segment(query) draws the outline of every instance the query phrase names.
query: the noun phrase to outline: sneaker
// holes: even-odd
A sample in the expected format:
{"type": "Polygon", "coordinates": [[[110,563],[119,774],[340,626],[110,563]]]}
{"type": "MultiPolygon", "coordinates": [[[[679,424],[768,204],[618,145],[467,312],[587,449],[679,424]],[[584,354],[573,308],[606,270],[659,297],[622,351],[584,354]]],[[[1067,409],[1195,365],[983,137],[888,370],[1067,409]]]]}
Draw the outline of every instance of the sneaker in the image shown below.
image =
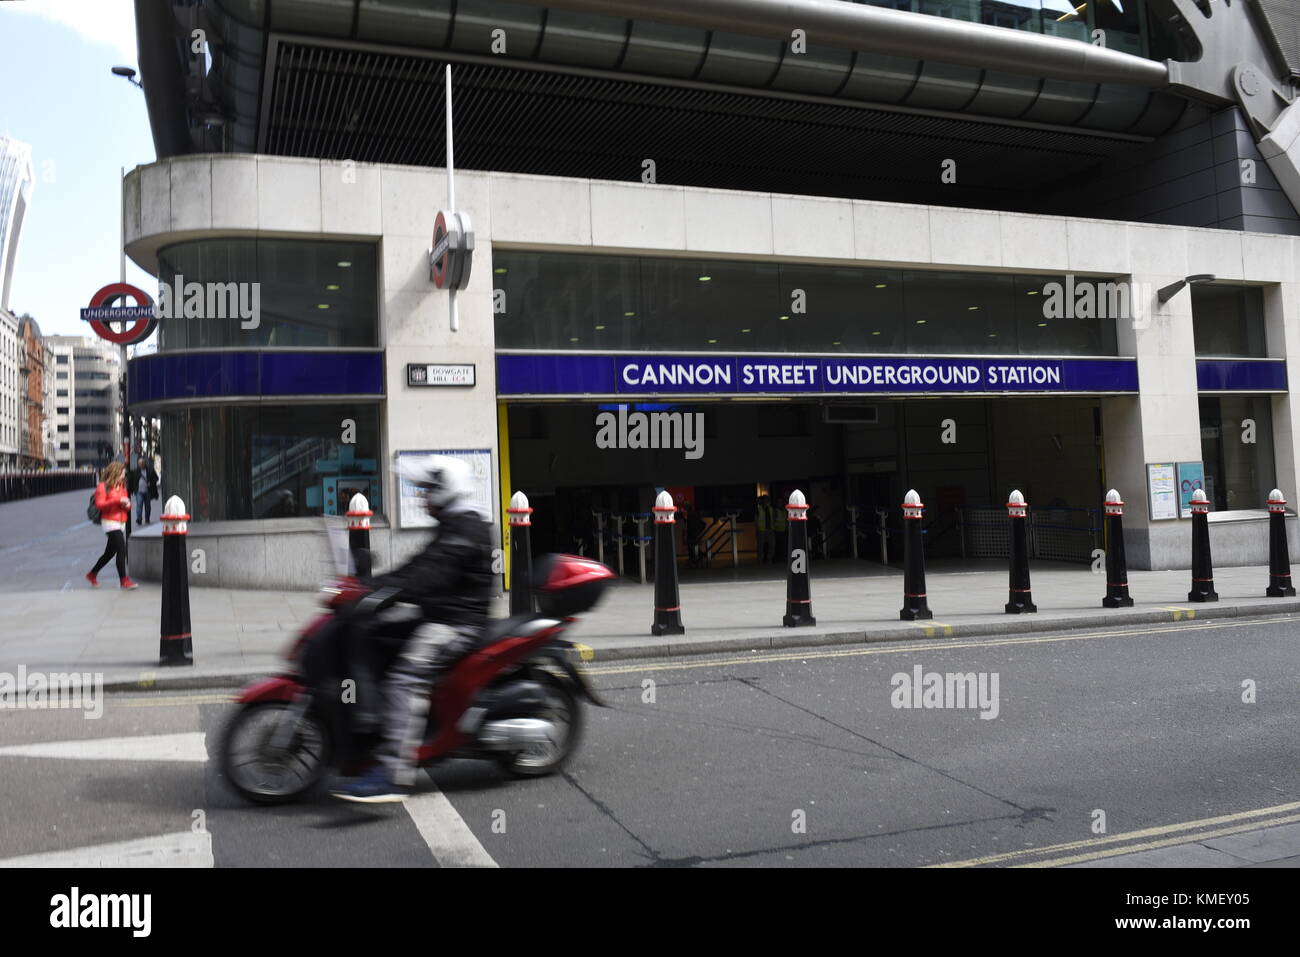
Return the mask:
{"type": "Polygon", "coordinates": [[[139,587],[138,583],[136,583],[128,577],[121,579],[120,586],[123,590],[128,590],[135,589],[139,587]]]}
{"type": "Polygon", "coordinates": [[[96,574],[91,571],[84,576],[91,586],[98,589],[99,585],[96,574]]]}
{"type": "Polygon", "coordinates": [[[406,790],[395,784],[385,769],[381,767],[374,767],[360,777],[344,781],[330,790],[330,794],[341,799],[359,803],[393,803],[402,801],[406,795],[406,790]]]}

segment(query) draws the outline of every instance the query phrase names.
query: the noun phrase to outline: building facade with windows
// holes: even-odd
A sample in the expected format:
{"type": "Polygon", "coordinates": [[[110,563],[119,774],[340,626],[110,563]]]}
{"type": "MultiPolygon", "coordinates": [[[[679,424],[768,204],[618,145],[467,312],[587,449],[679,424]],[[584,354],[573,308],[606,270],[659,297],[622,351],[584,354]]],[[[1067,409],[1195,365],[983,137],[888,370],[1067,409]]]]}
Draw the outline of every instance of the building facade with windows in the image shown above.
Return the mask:
{"type": "Polygon", "coordinates": [[[101,467],[119,454],[121,438],[120,419],[120,392],[121,360],[117,347],[90,337],[70,336],[49,336],[46,340],[51,353],[48,386],[53,408],[51,420],[55,462],[60,467],[101,467]]]}
{"type": "MultiPolygon", "coordinates": [[[[165,492],[183,496],[220,585],[310,585],[329,570],[317,516],[340,515],[355,490],[373,501],[380,566],[419,544],[422,525],[391,468],[401,454],[443,450],[471,459],[498,525],[511,489],[531,496],[538,548],[593,551],[599,521],[647,511],[656,488],[669,488],[720,524],[751,521],[755,495],[804,489],[846,553],[896,559],[898,536],[873,536],[878,513],[888,531],[906,489],[917,488],[927,506],[928,553],[977,556],[998,545],[981,530],[1017,487],[1044,518],[1040,558],[1090,558],[1106,488],[1124,493],[1129,562],[1139,568],[1187,567],[1190,490],[1211,495],[1216,562],[1266,561],[1265,498],[1275,485],[1295,497],[1300,475],[1291,377],[1300,346],[1300,182],[1290,147],[1300,114],[1256,103],[1248,89],[1294,91],[1300,61],[1280,6],[1256,3],[1248,35],[1202,16],[1194,4],[908,3],[793,5],[755,1],[744,27],[714,19],[713,3],[591,3],[253,4],[230,1],[197,6],[139,3],[141,62],[160,159],[126,176],[127,254],[162,282],[258,283],[262,313],[254,325],[210,315],[161,321],[157,353],[130,362],[131,411],[161,419],[165,492]],[[450,62],[456,105],[456,202],[476,233],[473,269],[451,332],[448,294],[429,280],[434,216],[445,204],[442,72],[450,62]],[[702,452],[596,443],[599,414],[703,414],[702,452]],[[191,65],[161,41],[198,26],[227,43],[182,110],[164,97],[191,65]],[[1259,69],[1244,86],[1240,62],[1259,69]]],[[[134,551],[141,574],[151,573],[147,534],[134,551]]]]}
{"type": "Polygon", "coordinates": [[[16,468],[20,465],[21,457],[22,424],[25,418],[23,399],[25,388],[20,371],[22,364],[20,352],[21,344],[17,319],[6,310],[0,308],[0,467],[16,468]]]}

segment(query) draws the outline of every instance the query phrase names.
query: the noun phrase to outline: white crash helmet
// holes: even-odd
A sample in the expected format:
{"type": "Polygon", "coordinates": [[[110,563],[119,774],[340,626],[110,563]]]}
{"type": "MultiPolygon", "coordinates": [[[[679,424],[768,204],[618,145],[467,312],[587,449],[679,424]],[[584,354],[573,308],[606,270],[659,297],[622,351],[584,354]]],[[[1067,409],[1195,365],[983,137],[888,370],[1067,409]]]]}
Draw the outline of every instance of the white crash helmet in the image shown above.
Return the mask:
{"type": "Polygon", "coordinates": [[[424,493],[427,506],[432,509],[444,508],[456,501],[471,496],[473,488],[473,479],[471,467],[462,460],[448,456],[431,455],[417,458],[405,458],[399,464],[398,473],[402,478],[418,487],[424,493]]]}

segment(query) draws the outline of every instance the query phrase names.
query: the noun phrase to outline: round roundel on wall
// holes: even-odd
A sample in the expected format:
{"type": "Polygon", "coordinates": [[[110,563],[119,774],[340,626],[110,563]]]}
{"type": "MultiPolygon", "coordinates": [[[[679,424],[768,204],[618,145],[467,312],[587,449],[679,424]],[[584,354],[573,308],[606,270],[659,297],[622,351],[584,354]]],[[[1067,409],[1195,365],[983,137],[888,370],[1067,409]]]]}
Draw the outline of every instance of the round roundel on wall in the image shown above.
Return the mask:
{"type": "Polygon", "coordinates": [[[141,342],[154,332],[158,322],[152,298],[142,290],[128,283],[118,282],[104,286],[93,295],[87,308],[81,309],[82,317],[101,338],[119,345],[127,345],[141,342]],[[134,300],[135,306],[112,306],[108,304],[127,298],[134,300]],[[121,326],[120,330],[112,329],[113,322],[121,326]]]}
{"type": "Polygon", "coordinates": [[[468,215],[444,210],[437,212],[429,255],[430,277],[437,288],[459,290],[466,288],[470,276],[475,239],[468,215]]]}

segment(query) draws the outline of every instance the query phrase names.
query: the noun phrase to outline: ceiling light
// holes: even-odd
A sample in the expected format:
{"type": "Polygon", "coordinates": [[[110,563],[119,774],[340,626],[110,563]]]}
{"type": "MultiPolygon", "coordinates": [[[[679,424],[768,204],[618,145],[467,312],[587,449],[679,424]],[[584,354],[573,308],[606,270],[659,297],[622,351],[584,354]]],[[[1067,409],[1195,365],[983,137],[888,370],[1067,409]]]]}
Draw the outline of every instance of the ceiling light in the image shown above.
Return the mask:
{"type": "Polygon", "coordinates": [[[606,325],[597,325],[593,328],[598,331],[601,331],[606,329],[606,325]]]}
{"type": "Polygon", "coordinates": [[[874,336],[882,335],[880,331],[874,331],[871,334],[874,336]]]}
{"type": "Polygon", "coordinates": [[[575,343],[579,341],[579,337],[571,337],[569,340],[570,342],[575,343]]]}
{"type": "Polygon", "coordinates": [[[329,284],[325,287],[327,291],[338,291],[341,287],[337,284],[329,284]]]}
{"type": "Polygon", "coordinates": [[[636,313],[632,311],[628,311],[623,313],[624,317],[635,317],[636,313]]]}
{"type": "Polygon", "coordinates": [[[1041,322],[1043,323],[1039,323],[1036,325],[1040,328],[1046,327],[1048,323],[1044,322],[1041,322]]]}
{"type": "Polygon", "coordinates": [[[790,319],[790,316],[786,315],[783,315],[779,317],[780,322],[781,321],[786,321],[790,319]]]}
{"type": "Polygon", "coordinates": [[[1026,294],[1031,296],[1040,294],[1038,290],[1034,289],[1035,290],[1029,290],[1026,294]]]}
{"type": "Polygon", "coordinates": [[[927,320],[923,319],[918,319],[917,321],[916,319],[916,324],[926,324],[927,320]]]}
{"type": "Polygon", "coordinates": [[[707,282],[711,281],[712,277],[706,275],[698,277],[698,281],[703,282],[707,282]]]}
{"type": "Polygon", "coordinates": [[[329,304],[323,303],[317,304],[317,308],[322,310],[326,310],[330,308],[329,304]]]}
{"type": "Polygon", "coordinates": [[[716,344],[718,340],[716,339],[709,339],[706,341],[710,344],[716,344]]]}
{"type": "Polygon", "coordinates": [[[337,261],[337,266],[341,268],[348,268],[352,266],[352,261],[337,261]]]}
{"type": "Polygon", "coordinates": [[[499,267],[494,269],[494,273],[500,275],[507,274],[508,270],[506,267],[499,267]]]}
{"type": "Polygon", "coordinates": [[[978,311],[980,307],[976,305],[971,305],[973,306],[968,306],[968,311],[978,311]]]}
{"type": "Polygon", "coordinates": [[[750,333],[752,330],[749,328],[745,328],[740,331],[743,333],[750,333]]]}
{"type": "Polygon", "coordinates": [[[887,288],[887,283],[877,283],[874,288],[879,289],[887,288]]]}

